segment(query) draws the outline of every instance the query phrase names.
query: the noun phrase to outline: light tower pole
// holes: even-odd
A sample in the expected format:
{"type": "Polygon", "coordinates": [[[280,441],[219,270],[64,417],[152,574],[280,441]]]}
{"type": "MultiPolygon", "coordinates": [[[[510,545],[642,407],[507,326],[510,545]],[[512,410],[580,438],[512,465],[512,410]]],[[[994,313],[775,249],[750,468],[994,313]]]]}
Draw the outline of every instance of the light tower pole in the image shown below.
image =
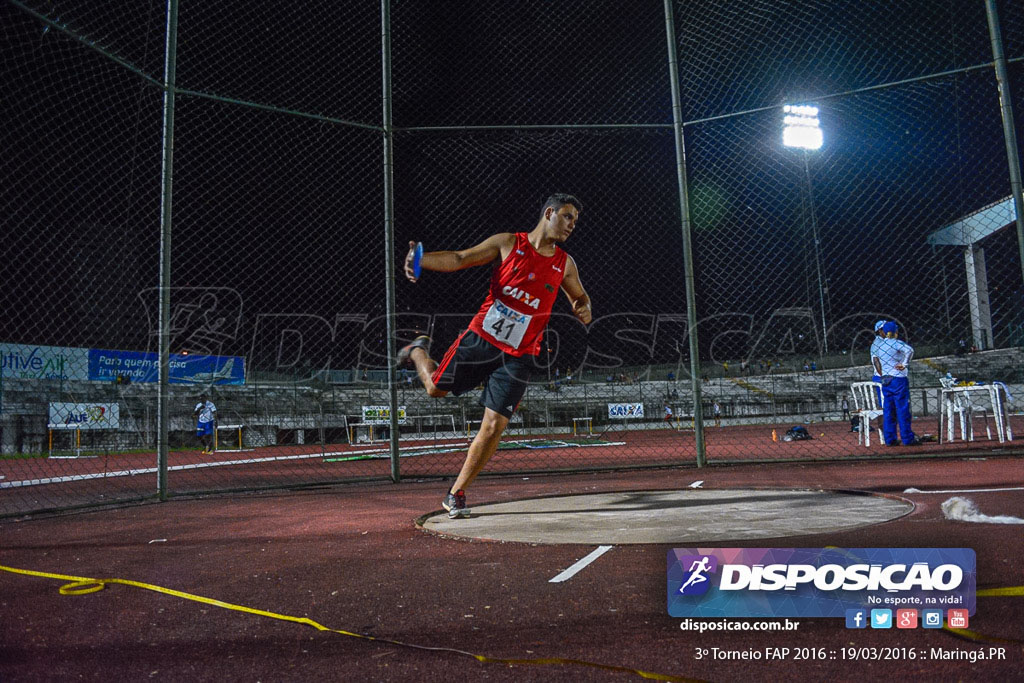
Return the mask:
{"type": "Polygon", "coordinates": [[[783,146],[801,149],[804,175],[808,200],[810,224],[814,249],[815,266],[819,297],[824,354],[829,353],[828,345],[825,296],[826,288],[820,250],[820,242],[811,180],[809,170],[809,151],[820,149],[823,143],[823,136],[818,115],[818,107],[811,105],[784,105],[783,110],[783,146]]]}

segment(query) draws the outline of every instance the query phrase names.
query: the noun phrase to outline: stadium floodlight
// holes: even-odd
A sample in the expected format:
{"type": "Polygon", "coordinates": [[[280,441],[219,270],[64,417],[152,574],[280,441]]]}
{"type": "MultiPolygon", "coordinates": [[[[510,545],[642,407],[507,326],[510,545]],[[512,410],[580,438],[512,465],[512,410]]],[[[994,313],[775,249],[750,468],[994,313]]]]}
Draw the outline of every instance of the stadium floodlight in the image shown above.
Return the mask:
{"type": "Polygon", "coordinates": [[[784,115],[783,124],[783,146],[814,150],[819,149],[823,143],[823,135],[818,117],[818,107],[811,105],[784,105],[783,110],[784,115]]]}
{"type": "Polygon", "coordinates": [[[821,258],[819,234],[807,151],[820,149],[823,143],[823,135],[818,117],[819,109],[816,105],[801,104],[799,105],[783,105],[783,146],[801,149],[806,188],[809,219],[813,242],[821,318],[824,353],[828,355],[828,329],[826,315],[827,283],[821,258]]]}

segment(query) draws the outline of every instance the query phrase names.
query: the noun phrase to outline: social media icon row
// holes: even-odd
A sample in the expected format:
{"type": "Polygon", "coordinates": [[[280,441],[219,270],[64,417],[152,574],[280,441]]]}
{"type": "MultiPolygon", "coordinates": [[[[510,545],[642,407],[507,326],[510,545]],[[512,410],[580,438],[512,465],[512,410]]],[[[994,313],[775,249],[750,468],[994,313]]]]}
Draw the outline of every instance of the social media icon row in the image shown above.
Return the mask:
{"type": "MultiPolygon", "coordinates": [[[[846,613],[846,628],[860,629],[869,627],[879,629],[891,629],[894,625],[898,629],[914,629],[919,627],[919,612],[915,609],[899,609],[894,613],[889,609],[848,609],[846,613]]],[[[924,628],[941,628],[943,624],[943,609],[925,609],[920,611],[920,626],[924,628]]],[[[949,609],[946,615],[946,622],[950,628],[965,629],[968,624],[968,609],[949,609]]]]}

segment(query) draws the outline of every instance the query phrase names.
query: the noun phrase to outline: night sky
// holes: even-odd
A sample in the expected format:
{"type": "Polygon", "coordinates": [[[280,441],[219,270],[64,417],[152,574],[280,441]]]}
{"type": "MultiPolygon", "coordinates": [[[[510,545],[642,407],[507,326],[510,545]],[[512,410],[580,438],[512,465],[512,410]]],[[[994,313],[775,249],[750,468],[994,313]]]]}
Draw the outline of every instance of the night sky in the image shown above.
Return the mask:
{"type": "MultiPolygon", "coordinates": [[[[914,345],[948,345],[969,331],[962,253],[925,245],[928,233],[1010,193],[995,77],[990,67],[871,91],[872,86],[983,64],[992,59],[983,2],[740,2],[717,8],[696,0],[675,5],[702,359],[775,356],[788,330],[807,333],[791,354],[818,354],[822,298],[833,350],[867,343],[862,333],[877,316],[898,319],[914,345]],[[819,105],[826,145],[807,155],[781,146],[781,104],[810,101],[819,105]],[[779,308],[809,313],[779,318],[779,308]]],[[[399,1],[392,7],[395,223],[398,262],[412,238],[432,249],[464,248],[496,232],[531,230],[548,193],[573,192],[585,203],[578,230],[566,245],[594,302],[595,324],[588,333],[566,318],[553,322],[561,360],[606,365],[677,361],[686,310],[682,242],[662,3],[525,2],[507,6],[399,1]],[[575,129],[467,130],[447,127],[563,124],[575,129]],[[595,124],[627,124],[628,128],[583,128],[595,124]]],[[[261,369],[379,364],[385,301],[383,146],[380,125],[380,8],[372,2],[315,7],[181,2],[175,139],[172,306],[202,310],[174,334],[178,348],[197,345],[196,325],[206,325],[208,351],[247,356],[261,369]],[[275,111],[202,96],[257,103],[275,111]]],[[[155,84],[6,1],[0,7],[0,67],[5,85],[1,202],[4,230],[0,341],[102,348],[153,349],[159,250],[162,92],[155,84]]],[[[123,7],[31,2],[27,5],[159,81],[163,70],[163,4],[149,0],[123,7]]],[[[436,315],[437,336],[446,344],[479,306],[490,273],[483,268],[396,284],[400,327],[411,331],[436,315]]],[[[997,345],[1009,344],[1024,319],[1020,265],[1012,226],[985,241],[997,345]]],[[[1024,8],[1004,1],[1000,8],[1007,57],[1024,58],[1024,8]]],[[[1024,139],[1024,64],[1010,64],[1019,136],[1024,139]]]]}

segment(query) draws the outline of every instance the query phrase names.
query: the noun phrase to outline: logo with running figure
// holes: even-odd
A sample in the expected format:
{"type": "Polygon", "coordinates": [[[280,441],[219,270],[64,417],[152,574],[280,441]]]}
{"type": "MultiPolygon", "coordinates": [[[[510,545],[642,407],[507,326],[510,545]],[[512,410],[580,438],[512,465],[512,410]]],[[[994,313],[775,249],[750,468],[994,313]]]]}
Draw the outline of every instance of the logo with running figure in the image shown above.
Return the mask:
{"type": "Polygon", "coordinates": [[[708,574],[716,573],[718,566],[718,559],[712,555],[692,555],[679,558],[680,565],[687,569],[678,591],[681,595],[701,595],[706,593],[711,584],[708,574]]]}

